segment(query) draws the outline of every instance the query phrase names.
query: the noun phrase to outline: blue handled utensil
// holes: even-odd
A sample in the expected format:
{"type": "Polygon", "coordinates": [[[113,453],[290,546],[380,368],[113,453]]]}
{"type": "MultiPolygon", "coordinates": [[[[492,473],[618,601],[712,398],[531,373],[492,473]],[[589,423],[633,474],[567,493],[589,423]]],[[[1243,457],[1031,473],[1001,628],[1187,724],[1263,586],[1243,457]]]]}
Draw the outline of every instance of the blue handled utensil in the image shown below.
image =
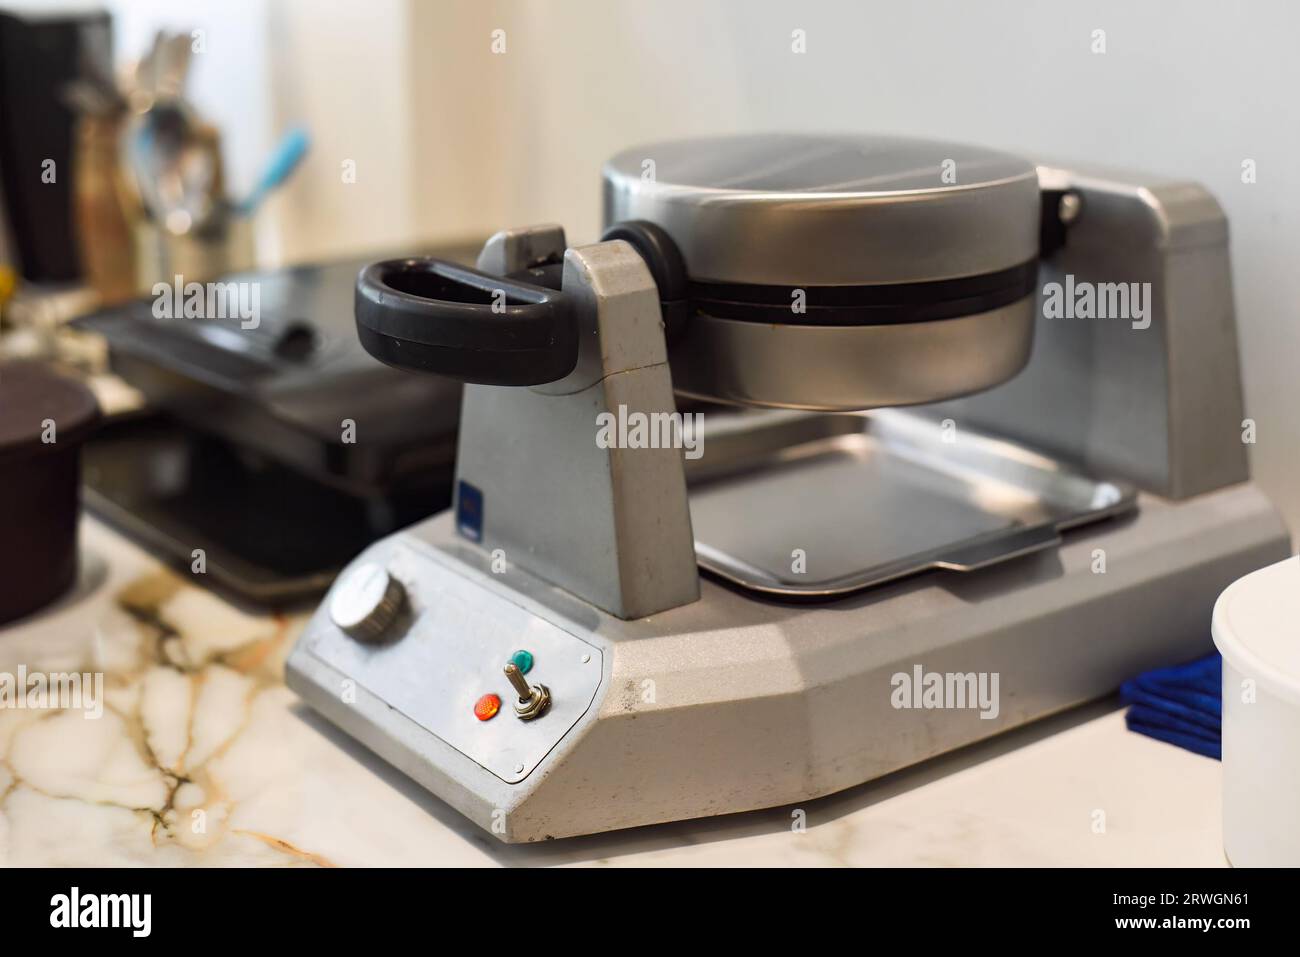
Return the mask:
{"type": "Polygon", "coordinates": [[[285,134],[273,152],[270,161],[252,192],[243,200],[234,205],[234,213],[243,216],[251,216],[268,194],[285,182],[294,171],[308,152],[310,145],[310,138],[306,131],[296,127],[285,134]]]}

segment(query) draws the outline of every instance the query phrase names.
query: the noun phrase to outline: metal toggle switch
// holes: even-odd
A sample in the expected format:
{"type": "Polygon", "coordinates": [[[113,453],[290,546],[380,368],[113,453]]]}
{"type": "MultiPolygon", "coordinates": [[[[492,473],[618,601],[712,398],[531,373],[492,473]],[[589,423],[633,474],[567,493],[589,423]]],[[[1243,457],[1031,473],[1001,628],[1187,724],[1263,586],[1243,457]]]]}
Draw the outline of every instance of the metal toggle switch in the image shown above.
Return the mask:
{"type": "Polygon", "coordinates": [[[518,701],[515,706],[516,715],[523,720],[531,720],[541,716],[547,709],[551,702],[550,692],[545,685],[529,685],[519,667],[512,661],[505,666],[504,673],[518,695],[518,701]]]}

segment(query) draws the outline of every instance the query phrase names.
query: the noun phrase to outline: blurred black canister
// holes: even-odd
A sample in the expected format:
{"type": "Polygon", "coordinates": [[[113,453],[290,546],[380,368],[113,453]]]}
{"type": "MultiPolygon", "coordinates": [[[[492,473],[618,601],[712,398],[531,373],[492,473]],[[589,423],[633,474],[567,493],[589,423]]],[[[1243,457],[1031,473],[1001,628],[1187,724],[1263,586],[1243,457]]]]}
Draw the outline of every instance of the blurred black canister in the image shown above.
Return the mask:
{"type": "Polygon", "coordinates": [[[0,212],[0,223],[7,218],[21,275],[30,282],[71,282],[83,276],[74,210],[76,171],[75,133],[77,118],[71,93],[78,83],[98,89],[113,75],[111,21],[108,13],[90,4],[0,4],[0,59],[0,190],[7,208],[0,212]]]}
{"type": "Polygon", "coordinates": [[[53,601],[71,586],[77,577],[77,531],[80,491],[80,446],[101,419],[96,399],[86,387],[33,362],[0,362],[0,623],[17,619],[53,601]]]}

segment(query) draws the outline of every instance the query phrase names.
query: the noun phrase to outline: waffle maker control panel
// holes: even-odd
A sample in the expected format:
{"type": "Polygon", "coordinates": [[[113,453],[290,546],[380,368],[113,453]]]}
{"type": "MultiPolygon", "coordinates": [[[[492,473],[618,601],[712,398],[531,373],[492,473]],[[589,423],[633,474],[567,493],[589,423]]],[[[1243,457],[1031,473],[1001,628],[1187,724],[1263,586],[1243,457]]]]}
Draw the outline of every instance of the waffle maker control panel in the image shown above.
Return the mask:
{"type": "Polygon", "coordinates": [[[500,593],[453,570],[434,552],[417,551],[408,543],[394,543],[342,575],[325,601],[329,622],[310,631],[309,653],[345,677],[338,691],[343,700],[365,693],[380,700],[508,784],[526,778],[593,704],[602,677],[602,650],[515,603],[500,593]]]}

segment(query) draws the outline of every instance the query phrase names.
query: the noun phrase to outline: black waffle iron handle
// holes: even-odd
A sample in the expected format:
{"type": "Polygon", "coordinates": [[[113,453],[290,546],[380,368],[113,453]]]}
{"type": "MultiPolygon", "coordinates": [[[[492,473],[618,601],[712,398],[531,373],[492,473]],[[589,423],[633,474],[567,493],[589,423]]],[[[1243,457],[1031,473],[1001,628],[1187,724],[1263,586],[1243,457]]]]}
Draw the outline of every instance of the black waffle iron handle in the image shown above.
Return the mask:
{"type": "MultiPolygon", "coordinates": [[[[367,352],[391,366],[405,370],[437,374],[467,382],[503,386],[537,385],[563,379],[576,366],[578,350],[575,310],[570,299],[557,289],[515,277],[500,277],[431,257],[382,261],[365,267],[358,276],[355,295],[355,318],[360,341],[367,352]]],[[[554,279],[544,269],[531,270],[526,274],[543,282],[554,279]]]]}
{"type": "MultiPolygon", "coordinates": [[[[573,300],[560,291],[564,262],[557,260],[501,277],[435,258],[408,258],[370,264],[358,275],[355,297],[355,317],[361,344],[371,355],[396,368],[441,375],[467,382],[508,386],[538,385],[563,379],[575,368],[578,353],[577,316],[573,300]]],[[[645,261],[658,289],[667,342],[671,347],[680,339],[692,311],[683,257],[669,235],[657,224],[630,220],[608,228],[602,239],[627,241],[645,261]]]]}

